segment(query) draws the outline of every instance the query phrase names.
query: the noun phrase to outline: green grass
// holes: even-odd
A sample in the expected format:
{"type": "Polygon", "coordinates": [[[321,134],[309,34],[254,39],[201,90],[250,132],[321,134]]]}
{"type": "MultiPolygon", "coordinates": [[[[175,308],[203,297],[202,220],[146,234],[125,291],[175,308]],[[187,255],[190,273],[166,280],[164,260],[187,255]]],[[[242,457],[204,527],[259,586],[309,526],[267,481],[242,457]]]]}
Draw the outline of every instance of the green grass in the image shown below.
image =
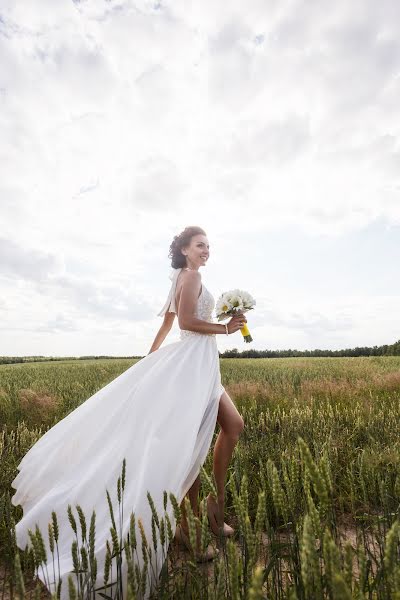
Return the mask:
{"type": "MultiPolygon", "coordinates": [[[[222,383],[244,417],[245,426],[229,468],[226,489],[226,520],[236,528],[235,540],[221,548],[222,556],[209,567],[207,574],[187,556],[183,562],[175,557],[175,546],[170,545],[165,571],[157,597],[217,598],[328,599],[357,598],[379,599],[400,598],[399,535],[400,469],[400,357],[342,358],[221,359],[222,383]]],[[[20,552],[21,571],[15,561],[16,549],[12,534],[12,519],[19,520],[20,508],[9,503],[10,486],[20,459],[44,431],[133,364],[135,359],[106,360],[0,365],[0,421],[3,433],[0,442],[1,473],[0,478],[0,558],[6,569],[5,578],[15,589],[22,576],[27,582],[38,567],[30,554],[20,552]]],[[[212,488],[212,452],[204,464],[202,497],[212,488]]],[[[131,581],[133,598],[135,585],[144,585],[139,576],[131,581]]]]}

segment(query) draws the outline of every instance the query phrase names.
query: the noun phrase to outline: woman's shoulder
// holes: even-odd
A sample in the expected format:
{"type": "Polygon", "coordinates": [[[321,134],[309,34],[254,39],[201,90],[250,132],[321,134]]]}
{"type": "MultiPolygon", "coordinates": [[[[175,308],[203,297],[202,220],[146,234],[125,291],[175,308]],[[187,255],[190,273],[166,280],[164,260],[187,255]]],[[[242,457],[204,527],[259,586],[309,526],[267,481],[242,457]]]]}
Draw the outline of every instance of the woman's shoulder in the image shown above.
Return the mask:
{"type": "Polygon", "coordinates": [[[201,279],[201,273],[197,270],[195,270],[187,268],[183,268],[182,271],[183,276],[187,279],[190,278],[195,280],[197,279],[201,279]]]}
{"type": "Polygon", "coordinates": [[[180,281],[178,287],[181,288],[184,282],[189,285],[197,285],[202,282],[201,281],[201,275],[199,271],[188,269],[182,269],[182,270],[179,277],[180,281]]]}

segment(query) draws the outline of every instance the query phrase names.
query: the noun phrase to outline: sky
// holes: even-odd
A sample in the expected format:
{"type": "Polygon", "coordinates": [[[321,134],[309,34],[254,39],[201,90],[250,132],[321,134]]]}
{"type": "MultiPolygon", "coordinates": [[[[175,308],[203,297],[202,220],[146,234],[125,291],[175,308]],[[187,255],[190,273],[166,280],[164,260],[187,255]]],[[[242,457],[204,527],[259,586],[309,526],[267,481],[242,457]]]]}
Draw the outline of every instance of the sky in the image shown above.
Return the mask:
{"type": "MultiPolygon", "coordinates": [[[[344,348],[390,344],[400,339],[400,110],[400,3],[396,0],[310,1],[288,0],[209,1],[25,0],[2,0],[0,16],[0,356],[146,355],[163,320],[158,315],[170,288],[169,244],[188,225],[198,225],[207,232],[211,258],[200,270],[204,284],[217,300],[221,293],[233,288],[246,289],[256,300],[256,308],[246,315],[254,343],[245,344],[240,333],[216,336],[219,350],[344,348]]],[[[177,318],[163,345],[179,340],[177,318]]]]}

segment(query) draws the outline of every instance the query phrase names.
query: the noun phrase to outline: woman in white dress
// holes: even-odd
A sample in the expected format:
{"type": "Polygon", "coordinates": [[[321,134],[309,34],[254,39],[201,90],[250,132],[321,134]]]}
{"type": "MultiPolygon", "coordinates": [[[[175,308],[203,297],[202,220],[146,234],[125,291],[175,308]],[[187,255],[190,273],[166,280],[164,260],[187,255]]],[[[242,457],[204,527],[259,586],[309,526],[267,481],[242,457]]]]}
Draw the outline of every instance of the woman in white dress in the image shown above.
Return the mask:
{"type": "MultiPolygon", "coordinates": [[[[188,226],[171,244],[172,263],[171,286],[167,301],[159,314],[165,319],[148,354],[98,391],[46,432],[29,450],[18,465],[18,473],[11,484],[16,491],[11,499],[13,504],[23,506],[23,516],[16,526],[17,547],[24,549],[30,542],[28,532],[38,526],[44,537],[47,556],[51,556],[46,534],[53,509],[57,514],[59,530],[57,572],[62,580],[60,600],[69,599],[68,576],[73,569],[71,546],[75,538],[67,513],[67,507],[79,505],[87,517],[96,512],[95,556],[97,564],[96,589],[102,586],[107,543],[110,539],[110,517],[106,494],[108,489],[113,507],[117,506],[116,484],[124,457],[126,461],[125,489],[123,498],[124,510],[120,532],[124,540],[129,533],[130,513],[141,519],[147,540],[152,540],[151,511],[147,496],[150,491],[156,510],[161,517],[164,513],[164,492],[173,493],[180,504],[187,493],[196,513],[200,467],[205,461],[212,439],[217,419],[221,427],[214,451],[214,467],[218,499],[208,497],[208,513],[212,530],[230,536],[233,530],[223,522],[225,476],[233,449],[243,428],[243,421],[221,383],[216,335],[237,332],[246,320],[243,314],[235,315],[227,325],[213,323],[214,298],[202,283],[198,267],[205,265],[209,255],[209,245],[204,230],[188,226]],[[180,341],[159,348],[171,327],[177,313],[180,330],[180,341]]],[[[166,550],[159,543],[152,555],[145,599],[157,583],[166,550]]],[[[137,561],[140,569],[143,565],[141,535],[137,530],[137,561]]],[[[125,560],[121,567],[123,598],[126,594],[127,568],[125,560]]],[[[55,592],[55,584],[39,570],[38,575],[51,592],[55,592]]],[[[172,504],[165,509],[175,532],[176,526],[172,504]]],[[[176,532],[182,541],[187,542],[184,521],[181,530],[176,532]]],[[[211,545],[201,560],[213,558],[211,545]]],[[[96,592],[95,599],[103,598],[96,592]]]]}
{"type": "MultiPolygon", "coordinates": [[[[187,227],[180,235],[175,237],[170,247],[169,256],[172,260],[172,266],[176,271],[170,276],[173,281],[169,295],[163,308],[158,315],[164,317],[164,321],[153,343],[150,352],[158,349],[170,330],[177,314],[180,328],[185,335],[205,335],[218,333],[229,334],[240,329],[247,320],[244,314],[233,317],[226,325],[210,324],[211,312],[203,316],[208,320],[199,319],[197,312],[197,303],[203,292],[199,268],[205,265],[209,257],[210,247],[205,233],[200,227],[187,227]]],[[[215,535],[221,533],[226,536],[233,536],[234,530],[224,522],[224,505],[226,472],[234,449],[244,425],[242,418],[224,387],[220,384],[221,393],[218,402],[214,404],[217,409],[217,420],[221,428],[214,448],[213,465],[218,497],[216,500],[211,494],[207,497],[207,509],[210,526],[215,535]]],[[[197,516],[199,511],[198,500],[200,478],[197,476],[188,493],[193,511],[197,516]]],[[[175,536],[185,544],[189,545],[187,524],[183,501],[182,504],[183,520],[175,536]]],[[[205,558],[213,555],[212,550],[208,549],[205,558]]]]}

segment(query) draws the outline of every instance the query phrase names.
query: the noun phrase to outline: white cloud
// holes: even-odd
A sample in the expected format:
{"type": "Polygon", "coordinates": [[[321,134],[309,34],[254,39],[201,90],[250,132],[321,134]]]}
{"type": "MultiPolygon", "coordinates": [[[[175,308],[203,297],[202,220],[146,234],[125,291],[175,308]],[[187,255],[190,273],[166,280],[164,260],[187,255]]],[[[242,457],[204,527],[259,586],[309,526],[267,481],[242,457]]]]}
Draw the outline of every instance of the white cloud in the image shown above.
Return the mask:
{"type": "Polygon", "coordinates": [[[30,249],[29,250],[22,247],[10,240],[0,238],[0,268],[2,275],[12,278],[20,278],[29,280],[40,281],[47,278],[50,273],[55,270],[58,262],[57,257],[47,253],[30,249]]]}
{"type": "MultiPolygon", "coordinates": [[[[87,332],[101,315],[109,346],[118,353],[147,352],[159,321],[152,318],[161,306],[168,287],[168,248],[173,236],[190,223],[206,228],[212,249],[207,275],[218,296],[218,286],[237,287],[237,274],[253,273],[246,283],[262,301],[270,291],[249,267],[257,254],[257,271],[263,273],[266,250],[261,236],[290,236],[294,228],[318,248],[320,235],[340,243],[380,223],[382,239],[375,252],[384,247],[385,225],[400,225],[400,117],[398,112],[400,52],[400,8],[396,0],[314,3],[301,0],[234,2],[205,2],[189,5],[182,1],[135,1],[54,2],[49,0],[4,1],[0,21],[0,158],[3,168],[0,195],[1,254],[0,311],[13,296],[13,306],[37,334],[32,347],[53,352],[55,338],[39,337],[47,330],[60,333],[56,346],[73,354],[99,345],[87,332]],[[34,298],[29,318],[13,292],[18,286],[34,298]],[[49,303],[55,311],[45,316],[38,306],[49,303]],[[258,247],[246,246],[247,235],[258,240],[258,247]],[[128,344],[130,320],[137,334],[128,344]]],[[[298,307],[291,305],[283,315],[276,311],[281,303],[278,290],[273,309],[262,317],[274,321],[277,334],[287,331],[286,340],[320,347],[337,324],[337,345],[359,337],[359,344],[373,344],[380,330],[389,343],[393,332],[376,311],[374,318],[383,328],[364,335],[355,318],[357,310],[331,315],[313,302],[300,319],[298,307]]],[[[287,276],[297,281],[289,288],[294,297],[310,291],[300,283],[310,278],[310,266],[305,264],[293,274],[287,255],[287,276]]],[[[381,255],[387,281],[395,277],[393,264],[381,255]]],[[[10,337],[5,340],[9,353],[18,353],[18,341],[10,337]]],[[[8,310],[3,328],[19,327],[8,310]]],[[[260,347],[267,345],[269,333],[259,330],[260,347]]]]}

